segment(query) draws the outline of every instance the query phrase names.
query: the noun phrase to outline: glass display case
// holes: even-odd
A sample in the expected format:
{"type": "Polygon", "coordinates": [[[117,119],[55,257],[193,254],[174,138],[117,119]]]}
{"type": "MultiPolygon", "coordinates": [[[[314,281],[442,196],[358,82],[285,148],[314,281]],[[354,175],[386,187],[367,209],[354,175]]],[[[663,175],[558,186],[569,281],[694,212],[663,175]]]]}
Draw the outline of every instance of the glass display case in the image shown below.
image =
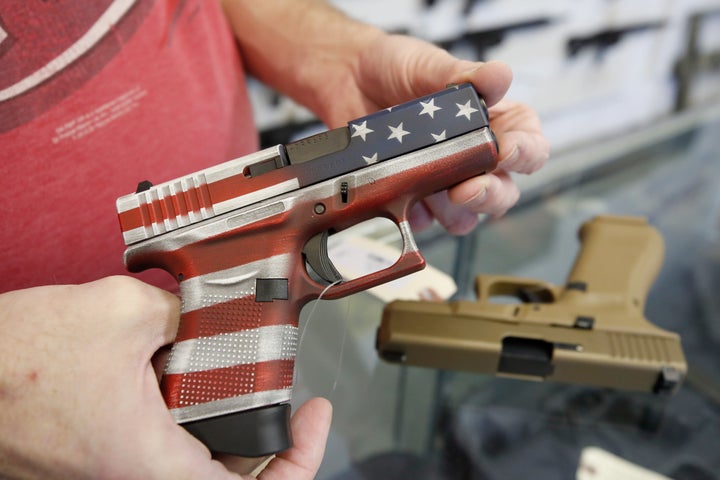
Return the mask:
{"type": "Polygon", "coordinates": [[[375,352],[375,334],[385,304],[367,292],[341,300],[313,302],[303,310],[294,404],[299,404],[313,396],[324,396],[334,403],[333,425],[319,479],[341,479],[574,479],[583,448],[595,446],[674,479],[719,479],[720,458],[717,454],[720,431],[720,271],[720,112],[716,107],[672,119],[655,127],[554,157],[540,175],[518,179],[523,195],[521,203],[502,219],[485,219],[475,233],[463,238],[450,237],[437,227],[417,236],[420,249],[431,265],[453,276],[459,288],[455,298],[472,299],[474,276],[481,273],[508,274],[563,284],[579,248],[577,233],[581,224],[600,214],[643,216],[662,233],[665,243],[664,264],[647,298],[645,317],[657,326],[680,334],[690,373],[677,393],[670,397],[548,382],[532,382],[471,373],[404,366],[382,362],[375,352]]]}

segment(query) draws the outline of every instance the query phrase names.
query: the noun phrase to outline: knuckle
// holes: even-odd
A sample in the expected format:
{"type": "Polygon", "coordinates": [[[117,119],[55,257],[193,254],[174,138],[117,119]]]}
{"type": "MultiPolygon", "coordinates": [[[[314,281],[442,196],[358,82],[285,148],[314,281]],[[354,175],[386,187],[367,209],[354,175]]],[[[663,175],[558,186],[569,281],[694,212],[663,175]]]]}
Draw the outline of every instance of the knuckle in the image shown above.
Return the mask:
{"type": "Polygon", "coordinates": [[[125,292],[139,287],[140,281],[130,276],[118,275],[109,276],[96,281],[94,283],[104,289],[120,291],[121,292],[125,292]]]}
{"type": "Polygon", "coordinates": [[[502,191],[498,191],[492,198],[485,207],[486,207],[486,213],[496,216],[502,216],[511,208],[516,204],[519,199],[520,195],[519,189],[517,187],[514,182],[504,183],[503,186],[502,191]]]}
{"type": "Polygon", "coordinates": [[[173,295],[130,276],[110,276],[94,282],[102,295],[107,295],[115,311],[136,317],[142,317],[162,315],[168,315],[179,310],[179,300],[173,295]]]}
{"type": "Polygon", "coordinates": [[[457,235],[464,235],[470,232],[478,223],[478,215],[467,211],[466,214],[454,216],[451,218],[446,219],[441,223],[446,230],[451,233],[457,235]]]}

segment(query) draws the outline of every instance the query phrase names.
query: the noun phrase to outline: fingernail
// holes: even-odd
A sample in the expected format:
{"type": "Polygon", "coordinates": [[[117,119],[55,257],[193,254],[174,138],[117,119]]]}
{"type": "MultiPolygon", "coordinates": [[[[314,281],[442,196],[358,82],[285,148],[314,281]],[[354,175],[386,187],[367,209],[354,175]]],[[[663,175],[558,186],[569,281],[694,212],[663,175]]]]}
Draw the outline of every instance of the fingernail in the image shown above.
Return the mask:
{"type": "Polygon", "coordinates": [[[467,82],[471,82],[474,74],[482,68],[482,64],[472,67],[457,74],[453,76],[453,81],[450,83],[455,85],[467,82]]]}
{"type": "Polygon", "coordinates": [[[516,162],[519,157],[520,151],[519,145],[515,145],[512,151],[502,162],[505,168],[509,168],[511,166],[516,162]]]}
{"type": "Polygon", "coordinates": [[[476,191],[475,195],[468,198],[467,201],[463,202],[465,204],[474,203],[482,200],[486,196],[490,181],[487,177],[480,177],[475,184],[476,191]]]}

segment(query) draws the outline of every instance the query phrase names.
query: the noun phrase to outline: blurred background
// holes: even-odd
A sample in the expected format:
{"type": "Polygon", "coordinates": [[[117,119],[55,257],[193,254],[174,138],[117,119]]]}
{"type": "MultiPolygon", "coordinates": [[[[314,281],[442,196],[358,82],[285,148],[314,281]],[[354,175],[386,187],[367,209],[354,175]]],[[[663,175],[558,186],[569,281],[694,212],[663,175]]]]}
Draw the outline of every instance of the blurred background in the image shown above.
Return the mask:
{"type": "MultiPolygon", "coordinates": [[[[349,15],[392,32],[406,33],[436,43],[461,58],[469,60],[501,60],[513,67],[514,81],[507,97],[528,103],[539,112],[554,152],[639,128],[651,128],[659,121],[680,112],[720,101],[720,2],[715,0],[465,0],[335,0],[331,1],[349,15]]],[[[266,144],[274,144],[313,121],[311,113],[255,83],[252,90],[256,118],[266,144]]]]}
{"type": "MultiPolygon", "coordinates": [[[[483,219],[479,228],[466,238],[450,237],[438,226],[417,235],[418,245],[430,265],[456,283],[455,299],[473,299],[473,276],[484,273],[524,276],[563,285],[579,247],[577,232],[581,224],[600,214],[644,216],[664,236],[666,247],[663,267],[648,296],[645,315],[654,325],[680,334],[690,373],[678,393],[664,398],[642,393],[499,378],[489,375],[390,364],[377,358],[374,336],[388,295],[361,293],[342,300],[313,302],[302,311],[294,406],[313,396],[327,396],[334,404],[333,428],[319,479],[344,480],[379,479],[558,480],[645,479],[720,480],[720,300],[720,54],[720,0],[333,0],[347,14],[393,32],[407,33],[434,42],[466,60],[502,60],[512,67],[515,78],[507,97],[529,104],[538,111],[553,151],[547,166],[533,176],[517,176],[522,195],[519,205],[501,219],[483,219]],[[584,456],[595,447],[655,473],[621,473],[616,462],[590,463],[584,456]]],[[[307,110],[253,81],[250,91],[264,146],[287,142],[322,128],[307,110]]],[[[371,223],[357,235],[378,245],[393,246],[398,238],[393,225],[371,223]]],[[[352,243],[344,237],[356,263],[362,262],[364,242],[352,243]]]]}

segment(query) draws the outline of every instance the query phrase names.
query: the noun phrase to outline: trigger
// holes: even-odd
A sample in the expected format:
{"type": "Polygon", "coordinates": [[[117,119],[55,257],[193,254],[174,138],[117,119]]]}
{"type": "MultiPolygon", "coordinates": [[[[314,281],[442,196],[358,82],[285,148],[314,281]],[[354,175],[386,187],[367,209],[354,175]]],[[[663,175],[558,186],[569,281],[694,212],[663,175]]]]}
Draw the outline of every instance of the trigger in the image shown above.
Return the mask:
{"type": "Polygon", "coordinates": [[[331,283],[342,281],[343,277],[336,269],[329,258],[327,241],[329,236],[328,231],[323,232],[311,238],[306,244],[303,250],[303,253],[307,262],[315,273],[323,279],[331,283]]]}

